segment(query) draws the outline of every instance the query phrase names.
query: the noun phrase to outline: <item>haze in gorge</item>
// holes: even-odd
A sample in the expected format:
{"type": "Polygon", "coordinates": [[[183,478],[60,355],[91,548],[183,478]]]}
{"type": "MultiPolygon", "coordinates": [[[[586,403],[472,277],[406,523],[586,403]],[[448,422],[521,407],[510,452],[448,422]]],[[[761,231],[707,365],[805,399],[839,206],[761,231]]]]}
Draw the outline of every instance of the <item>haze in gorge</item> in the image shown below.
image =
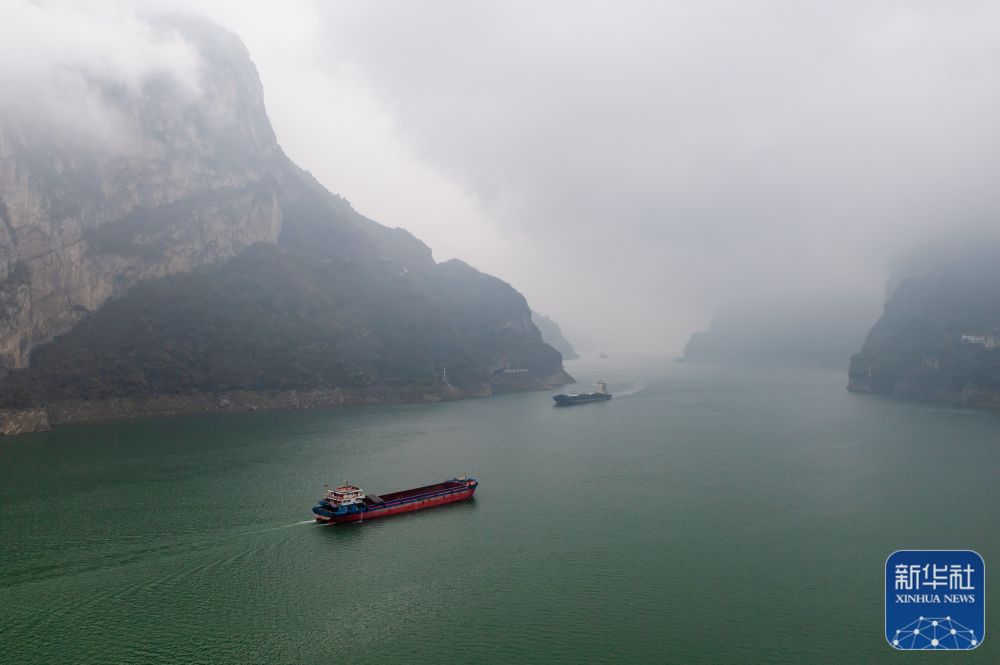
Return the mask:
{"type": "Polygon", "coordinates": [[[189,11],[206,15],[240,34],[260,72],[269,116],[287,155],[364,214],[390,227],[402,226],[429,244],[439,260],[457,257],[516,286],[536,310],[554,318],[580,347],[681,351],[690,333],[706,328],[716,310],[762,296],[863,301],[878,311],[891,260],[934,233],[991,221],[997,204],[990,177],[996,166],[998,84],[990,74],[997,55],[996,7],[974,2],[958,13],[949,7],[908,3],[600,3],[318,3],[182,2],[7,4],[2,74],[7,108],[38,111],[66,131],[108,129],[85,82],[65,66],[77,62],[85,73],[99,67],[133,83],[156,67],[196,68],[181,45],[151,42],[135,25],[147,13],[189,11]]]}
{"type": "Polygon", "coordinates": [[[458,257],[515,285],[536,309],[558,321],[572,343],[591,350],[640,349],[680,353],[690,333],[706,328],[716,310],[754,300],[854,301],[877,318],[892,260],[939,233],[971,233],[962,227],[995,224],[998,203],[991,175],[997,168],[999,84],[991,72],[998,55],[998,9],[989,3],[969,3],[961,11],[928,3],[625,2],[505,3],[436,2],[428,6],[375,3],[285,4],[280,10],[216,4],[209,12],[245,39],[261,72],[270,116],[287,153],[371,218],[410,230],[430,245],[439,259],[458,257]]]}
{"type": "Polygon", "coordinates": [[[982,586],[1000,551],[991,511],[1000,500],[1000,203],[994,181],[1000,165],[1000,5],[984,2],[587,1],[261,2],[174,0],[5,0],[0,6],[0,557],[0,663],[845,663],[898,661],[894,648],[971,648],[970,663],[1000,662],[1000,643],[990,637],[1000,585],[982,586]],[[930,602],[920,573],[942,564],[963,593],[930,602]]]}

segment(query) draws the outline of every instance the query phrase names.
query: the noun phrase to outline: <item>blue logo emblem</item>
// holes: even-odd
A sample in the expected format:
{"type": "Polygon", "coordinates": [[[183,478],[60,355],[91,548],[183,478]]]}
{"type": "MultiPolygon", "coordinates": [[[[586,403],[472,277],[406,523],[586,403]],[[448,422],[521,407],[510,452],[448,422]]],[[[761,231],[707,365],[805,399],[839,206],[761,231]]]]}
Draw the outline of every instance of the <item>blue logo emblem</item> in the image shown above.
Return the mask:
{"type": "Polygon", "coordinates": [[[894,553],[887,559],[885,571],[885,637],[894,648],[902,650],[957,650],[974,649],[982,643],[985,628],[984,561],[977,552],[966,550],[902,550],[894,553]]]}

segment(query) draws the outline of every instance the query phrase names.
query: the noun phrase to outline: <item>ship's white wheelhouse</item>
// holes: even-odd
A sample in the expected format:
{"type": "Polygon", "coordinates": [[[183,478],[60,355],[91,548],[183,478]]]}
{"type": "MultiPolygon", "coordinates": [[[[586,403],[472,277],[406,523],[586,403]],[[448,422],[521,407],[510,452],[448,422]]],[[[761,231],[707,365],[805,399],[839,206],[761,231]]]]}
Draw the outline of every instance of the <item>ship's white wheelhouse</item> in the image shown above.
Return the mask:
{"type": "Polygon", "coordinates": [[[345,506],[363,503],[366,495],[361,488],[355,485],[347,484],[328,491],[326,497],[330,503],[336,506],[345,506]]]}

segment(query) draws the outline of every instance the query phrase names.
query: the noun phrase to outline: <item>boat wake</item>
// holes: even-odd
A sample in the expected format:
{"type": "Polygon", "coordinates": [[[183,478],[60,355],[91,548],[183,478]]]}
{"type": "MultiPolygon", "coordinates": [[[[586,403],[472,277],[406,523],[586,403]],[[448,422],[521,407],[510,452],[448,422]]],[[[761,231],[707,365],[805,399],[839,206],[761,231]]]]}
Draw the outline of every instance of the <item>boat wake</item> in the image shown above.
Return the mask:
{"type": "Polygon", "coordinates": [[[615,397],[618,398],[633,395],[638,393],[645,389],[648,386],[641,385],[626,391],[615,391],[615,397]]]}

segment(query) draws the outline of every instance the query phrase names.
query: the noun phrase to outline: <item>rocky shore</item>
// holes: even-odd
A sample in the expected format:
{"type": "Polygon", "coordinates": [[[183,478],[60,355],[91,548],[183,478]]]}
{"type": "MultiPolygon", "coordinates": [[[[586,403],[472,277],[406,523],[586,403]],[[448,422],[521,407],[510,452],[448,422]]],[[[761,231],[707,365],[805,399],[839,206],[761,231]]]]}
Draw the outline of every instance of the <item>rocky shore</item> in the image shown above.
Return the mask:
{"type": "Polygon", "coordinates": [[[91,400],[65,400],[38,407],[0,409],[0,436],[9,436],[49,430],[58,425],[218,412],[245,412],[262,410],[329,408],[347,405],[368,405],[436,402],[488,397],[505,392],[537,390],[541,392],[574,380],[563,371],[543,379],[531,378],[517,384],[495,385],[488,383],[460,388],[446,384],[407,387],[381,386],[358,389],[335,388],[329,389],[273,391],[240,390],[176,395],[159,395],[144,397],[125,397],[91,400]]]}

